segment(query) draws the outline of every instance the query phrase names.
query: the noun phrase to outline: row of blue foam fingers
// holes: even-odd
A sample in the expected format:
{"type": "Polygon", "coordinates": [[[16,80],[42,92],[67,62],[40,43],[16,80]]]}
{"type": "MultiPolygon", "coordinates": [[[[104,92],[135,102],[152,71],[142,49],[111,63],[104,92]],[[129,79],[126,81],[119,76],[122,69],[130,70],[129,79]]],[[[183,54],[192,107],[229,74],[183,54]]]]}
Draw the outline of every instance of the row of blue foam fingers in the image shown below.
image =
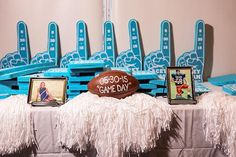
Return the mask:
{"type": "Polygon", "coordinates": [[[58,46],[59,48],[58,39],[58,27],[56,23],[54,22],[50,22],[48,26],[48,41],[47,50],[45,52],[39,53],[34,57],[32,58],[31,63],[32,64],[37,64],[41,63],[54,62],[56,66],[57,64],[58,66],[58,58],[59,60],[58,53],[58,46]]]}
{"type": "Polygon", "coordinates": [[[29,58],[30,52],[29,54],[28,36],[27,27],[25,23],[23,21],[19,21],[17,24],[17,51],[8,54],[0,60],[0,69],[4,68],[8,68],[21,65],[25,65],[29,63],[29,58]]]}
{"type": "Polygon", "coordinates": [[[90,60],[100,60],[104,61],[105,65],[105,67],[114,67],[115,65],[115,39],[114,32],[113,23],[109,21],[106,21],[104,24],[104,50],[100,51],[102,52],[97,52],[90,57],[90,60]]]}
{"type": "Polygon", "coordinates": [[[71,52],[69,52],[64,56],[61,59],[60,63],[60,67],[63,68],[68,67],[68,64],[73,61],[83,60],[87,60],[88,55],[88,51],[87,42],[88,44],[87,37],[87,29],[86,25],[84,21],[78,21],[76,24],[76,50],[71,52]]]}
{"type": "Polygon", "coordinates": [[[203,82],[204,63],[205,53],[205,25],[204,21],[200,20],[199,19],[196,23],[195,28],[194,47],[194,48],[192,51],[183,53],[177,60],[177,66],[192,66],[193,68],[194,81],[203,82]]]}
{"type": "Polygon", "coordinates": [[[126,51],[120,53],[116,60],[116,66],[119,67],[125,67],[129,68],[133,70],[142,70],[142,55],[140,41],[139,33],[139,29],[138,24],[136,20],[133,19],[129,21],[129,35],[130,45],[130,49],[126,51]]]}
{"type": "Polygon", "coordinates": [[[223,91],[224,91],[229,94],[232,95],[236,95],[236,84],[228,84],[223,86],[223,91]]]}
{"type": "Polygon", "coordinates": [[[159,79],[165,80],[166,74],[166,69],[171,63],[171,40],[170,36],[171,32],[170,26],[170,22],[165,20],[166,21],[162,21],[161,26],[160,46],[160,50],[159,50],[152,52],[145,57],[144,60],[144,70],[156,72],[158,76],[159,79]]]}

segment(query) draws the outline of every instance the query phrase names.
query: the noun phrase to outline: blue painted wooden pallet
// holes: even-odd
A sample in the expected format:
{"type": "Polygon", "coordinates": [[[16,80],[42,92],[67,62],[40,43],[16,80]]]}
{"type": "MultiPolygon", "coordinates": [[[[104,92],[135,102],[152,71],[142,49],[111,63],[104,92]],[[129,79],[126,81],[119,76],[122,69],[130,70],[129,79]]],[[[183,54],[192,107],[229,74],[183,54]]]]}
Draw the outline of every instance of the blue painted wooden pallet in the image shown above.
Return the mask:
{"type": "Polygon", "coordinates": [[[150,80],[149,83],[152,84],[158,85],[161,86],[166,86],[166,81],[165,80],[161,80],[158,79],[154,80],[150,80]]]}
{"type": "Polygon", "coordinates": [[[89,90],[74,90],[68,89],[67,91],[67,95],[70,96],[76,96],[84,92],[87,92],[89,90]]]}
{"type": "Polygon", "coordinates": [[[1,94],[5,94],[8,95],[6,94],[11,95],[24,94],[28,94],[28,90],[23,90],[14,89],[10,90],[4,90],[0,91],[3,93],[0,93],[1,94]]]}
{"type": "Polygon", "coordinates": [[[3,69],[5,72],[0,71],[0,80],[7,80],[11,79],[16,78],[23,75],[31,74],[46,70],[53,67],[56,67],[53,62],[49,62],[49,63],[34,64],[19,66],[11,68],[3,69]],[[2,74],[3,73],[5,74],[2,74]]]}
{"type": "Polygon", "coordinates": [[[158,87],[156,85],[152,84],[141,84],[143,83],[139,84],[139,89],[157,89],[158,87]]]}
{"type": "Polygon", "coordinates": [[[13,80],[0,81],[0,90],[1,88],[0,93],[1,91],[2,90],[9,90],[15,88],[13,87],[18,85],[17,84],[16,80],[13,79],[13,80]]]}
{"type": "Polygon", "coordinates": [[[115,53],[116,48],[114,30],[113,23],[109,21],[106,21],[104,24],[104,49],[103,51],[94,53],[90,58],[90,60],[99,60],[103,61],[105,65],[103,66],[108,67],[114,67],[115,65],[115,59],[116,51],[115,53]]]}
{"type": "Polygon", "coordinates": [[[65,68],[69,66],[67,65],[73,61],[87,60],[88,56],[88,48],[87,29],[86,25],[84,21],[78,21],[76,24],[76,50],[72,51],[73,52],[68,52],[66,55],[61,58],[60,65],[61,68],[65,68]]]}
{"type": "Polygon", "coordinates": [[[139,30],[138,24],[136,20],[132,19],[129,22],[129,33],[130,49],[126,51],[120,53],[117,58],[116,61],[116,66],[119,67],[126,67],[133,70],[137,71],[138,70],[142,70],[142,54],[140,41],[139,30]]]}
{"type": "Polygon", "coordinates": [[[0,93],[2,96],[2,98],[4,98],[8,95],[15,94],[17,94],[18,88],[19,88],[17,84],[17,81],[15,79],[4,81],[0,81],[0,90],[1,88],[0,93]]]}
{"type": "Polygon", "coordinates": [[[156,96],[163,95],[167,95],[167,88],[156,88],[158,89],[154,89],[150,92],[148,93],[151,95],[156,96]]]}
{"type": "MultiPolygon", "coordinates": [[[[95,62],[91,61],[80,61],[76,62],[72,62],[72,63],[68,65],[69,73],[72,75],[80,75],[82,73],[94,73],[103,72],[104,70],[104,62],[102,61],[93,61],[95,62]]],[[[91,75],[94,76],[95,76],[95,74],[91,75]]]]}
{"type": "Polygon", "coordinates": [[[68,90],[67,93],[69,95],[79,95],[80,93],[81,92],[72,91],[68,90]]]}
{"type": "Polygon", "coordinates": [[[4,99],[10,96],[10,94],[2,93],[4,94],[0,94],[0,99],[4,99]]]}
{"type": "Polygon", "coordinates": [[[138,80],[154,80],[158,78],[157,74],[155,72],[147,71],[133,71],[132,74],[132,76],[136,78],[138,80]]]}
{"type": "Polygon", "coordinates": [[[79,69],[94,68],[103,68],[105,64],[103,61],[97,61],[99,60],[94,61],[90,60],[86,60],[82,61],[75,61],[71,62],[68,66],[69,69],[79,69]]]}
{"type": "Polygon", "coordinates": [[[29,83],[22,83],[17,85],[19,85],[19,90],[28,90],[29,88],[29,83]]]}
{"type": "Polygon", "coordinates": [[[70,74],[70,75],[68,78],[68,87],[67,94],[69,99],[70,99],[79,94],[88,90],[87,85],[89,81],[95,77],[95,76],[104,71],[104,62],[100,60],[92,60],[86,61],[86,60],[84,61],[75,61],[69,64],[68,65],[68,70],[70,74]]]}
{"type": "Polygon", "coordinates": [[[206,86],[202,83],[196,82],[195,85],[195,93],[200,94],[210,92],[211,90],[206,86]]]}
{"type": "Polygon", "coordinates": [[[17,51],[13,52],[14,53],[9,53],[4,57],[0,60],[0,69],[7,68],[9,68],[17,66],[29,64],[29,56],[30,56],[28,40],[28,33],[26,24],[22,21],[19,21],[17,24],[17,51]]]}
{"type": "Polygon", "coordinates": [[[69,86],[69,90],[72,91],[80,91],[83,90],[81,91],[87,90],[88,90],[88,89],[87,85],[82,84],[84,85],[82,85],[78,83],[73,83],[75,84],[70,84],[69,86]]]}
{"type": "Polygon", "coordinates": [[[79,95],[80,94],[82,94],[80,93],[78,94],[72,95],[68,95],[68,100],[70,100],[79,95]]]}
{"type": "Polygon", "coordinates": [[[223,89],[223,91],[231,95],[236,95],[236,84],[226,84],[228,85],[224,85],[222,89],[223,89]]]}
{"type": "Polygon", "coordinates": [[[219,76],[216,77],[208,78],[208,82],[209,82],[214,85],[219,86],[223,86],[223,85],[236,83],[236,74],[231,74],[227,75],[219,76]]]}
{"type": "Polygon", "coordinates": [[[68,72],[68,68],[52,68],[48,70],[44,72],[43,71],[43,75],[46,77],[69,77],[70,75],[69,70],[68,72]]]}
{"type": "Polygon", "coordinates": [[[117,70],[125,72],[129,74],[133,73],[131,72],[133,71],[126,67],[112,67],[109,69],[113,70],[117,70]]]}
{"type": "Polygon", "coordinates": [[[86,82],[87,81],[88,82],[94,78],[96,76],[80,76],[78,77],[74,76],[70,76],[68,80],[69,84],[71,83],[82,82],[86,82]]]}
{"type": "Polygon", "coordinates": [[[205,59],[205,24],[203,20],[199,20],[196,22],[195,29],[194,46],[194,50],[187,52],[183,53],[177,60],[177,66],[192,66],[193,68],[193,72],[194,80],[198,82],[203,82],[203,75],[205,59]]]}
{"type": "Polygon", "coordinates": [[[159,79],[165,80],[166,74],[166,69],[171,63],[171,40],[170,36],[171,32],[170,26],[170,22],[165,20],[166,21],[162,21],[161,26],[160,45],[160,50],[159,50],[152,52],[145,57],[144,60],[144,70],[155,72],[157,73],[159,79]]]}
{"type": "Polygon", "coordinates": [[[38,74],[33,74],[29,75],[19,76],[17,79],[18,84],[25,83],[29,83],[30,82],[30,78],[40,78],[44,77],[43,73],[36,73],[38,74]]]}

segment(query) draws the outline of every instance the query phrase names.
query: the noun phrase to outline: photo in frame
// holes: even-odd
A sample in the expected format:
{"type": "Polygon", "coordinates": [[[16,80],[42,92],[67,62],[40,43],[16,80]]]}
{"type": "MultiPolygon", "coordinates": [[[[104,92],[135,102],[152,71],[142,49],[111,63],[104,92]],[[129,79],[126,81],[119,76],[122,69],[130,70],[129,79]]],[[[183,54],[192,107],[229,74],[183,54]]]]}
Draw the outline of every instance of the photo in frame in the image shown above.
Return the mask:
{"type": "Polygon", "coordinates": [[[168,96],[168,100],[169,104],[196,104],[197,102],[195,98],[194,84],[192,72],[192,67],[167,67],[167,78],[168,96]]]}
{"type": "Polygon", "coordinates": [[[28,99],[27,101],[28,103],[33,105],[34,106],[48,106],[58,104],[56,105],[61,105],[65,103],[66,99],[67,79],[65,78],[31,78],[30,81],[29,89],[28,94],[28,99]]]}

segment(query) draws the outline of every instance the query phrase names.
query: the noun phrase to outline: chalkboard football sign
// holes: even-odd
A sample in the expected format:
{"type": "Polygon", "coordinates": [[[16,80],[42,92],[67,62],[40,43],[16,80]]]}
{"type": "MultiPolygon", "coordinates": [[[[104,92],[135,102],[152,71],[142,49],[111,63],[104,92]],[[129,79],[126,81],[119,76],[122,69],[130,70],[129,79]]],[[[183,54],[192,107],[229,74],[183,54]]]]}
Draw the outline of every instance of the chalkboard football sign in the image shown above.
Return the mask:
{"type": "Polygon", "coordinates": [[[114,97],[119,99],[124,98],[136,92],[137,89],[138,91],[139,86],[139,82],[134,77],[130,75],[125,72],[117,70],[111,70],[102,73],[97,76],[88,83],[88,89],[91,93],[99,95],[99,96],[114,97]]]}

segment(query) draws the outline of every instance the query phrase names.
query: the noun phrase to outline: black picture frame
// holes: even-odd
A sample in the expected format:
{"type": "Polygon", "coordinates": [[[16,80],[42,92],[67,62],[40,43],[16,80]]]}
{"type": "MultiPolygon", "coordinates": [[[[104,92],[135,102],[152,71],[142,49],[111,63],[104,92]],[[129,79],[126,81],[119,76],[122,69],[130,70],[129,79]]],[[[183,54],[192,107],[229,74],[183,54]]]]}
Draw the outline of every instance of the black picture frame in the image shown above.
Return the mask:
{"type": "Polygon", "coordinates": [[[167,86],[168,90],[167,94],[168,98],[168,103],[172,105],[181,104],[196,104],[197,102],[195,98],[195,92],[193,76],[192,67],[167,67],[167,86]]]}
{"type": "Polygon", "coordinates": [[[31,104],[34,106],[50,106],[50,104],[56,104],[61,105],[65,103],[66,101],[67,80],[67,78],[63,77],[53,78],[42,78],[36,77],[38,78],[30,78],[30,82],[28,92],[27,104],[31,104]],[[44,83],[44,86],[46,94],[49,97],[45,96],[43,98],[41,94],[43,94],[43,93],[37,93],[41,91],[40,90],[43,83],[44,83]],[[39,98],[39,94],[40,94],[40,100],[39,98]],[[50,96],[50,100],[49,98],[50,96]]]}

